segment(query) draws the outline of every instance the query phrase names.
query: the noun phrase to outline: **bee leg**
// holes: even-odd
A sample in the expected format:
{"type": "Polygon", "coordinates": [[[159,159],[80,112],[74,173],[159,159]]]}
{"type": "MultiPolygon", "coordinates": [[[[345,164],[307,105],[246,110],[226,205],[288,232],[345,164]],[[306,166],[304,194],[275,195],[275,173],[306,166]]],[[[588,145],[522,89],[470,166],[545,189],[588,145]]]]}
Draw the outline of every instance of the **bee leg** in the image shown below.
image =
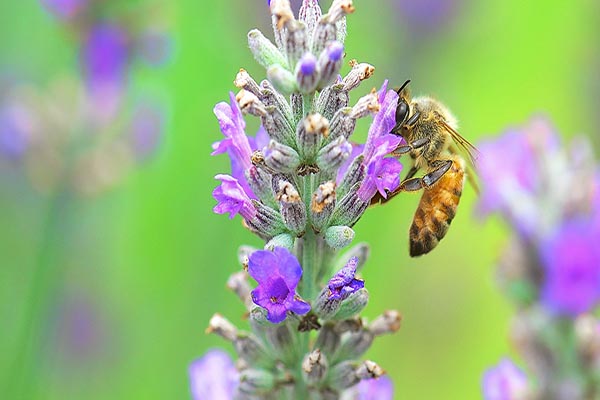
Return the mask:
{"type": "Polygon", "coordinates": [[[407,180],[411,178],[415,175],[419,168],[418,168],[415,166],[413,166],[406,175],[405,180],[407,180]]]}
{"type": "Polygon", "coordinates": [[[405,128],[410,129],[417,123],[421,116],[421,112],[417,111],[404,123],[405,128]]]}
{"type": "Polygon", "coordinates": [[[436,165],[436,169],[425,175],[421,178],[415,178],[407,179],[401,183],[397,190],[402,191],[415,191],[419,190],[423,188],[428,188],[436,182],[449,170],[452,165],[453,161],[451,160],[439,160],[433,165],[436,165]]]}
{"type": "Polygon", "coordinates": [[[408,144],[399,146],[389,154],[393,156],[400,156],[409,152],[413,150],[421,148],[425,146],[430,143],[430,139],[431,138],[428,137],[424,138],[418,139],[408,144]]]}

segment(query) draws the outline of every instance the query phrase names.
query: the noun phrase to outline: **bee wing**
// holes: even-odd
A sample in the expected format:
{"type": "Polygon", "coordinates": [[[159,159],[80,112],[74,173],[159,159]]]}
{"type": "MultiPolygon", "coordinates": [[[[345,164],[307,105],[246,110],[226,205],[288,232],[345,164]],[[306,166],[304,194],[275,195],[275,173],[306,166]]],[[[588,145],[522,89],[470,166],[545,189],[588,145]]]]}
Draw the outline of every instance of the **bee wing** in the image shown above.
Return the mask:
{"type": "Polygon", "coordinates": [[[479,193],[479,188],[476,179],[476,170],[477,160],[479,157],[479,152],[474,145],[473,145],[466,139],[462,136],[445,121],[442,120],[441,123],[451,136],[453,140],[453,144],[450,145],[450,151],[456,154],[462,154],[466,155],[469,161],[466,167],[467,177],[468,181],[475,190],[478,195],[479,193]]]}

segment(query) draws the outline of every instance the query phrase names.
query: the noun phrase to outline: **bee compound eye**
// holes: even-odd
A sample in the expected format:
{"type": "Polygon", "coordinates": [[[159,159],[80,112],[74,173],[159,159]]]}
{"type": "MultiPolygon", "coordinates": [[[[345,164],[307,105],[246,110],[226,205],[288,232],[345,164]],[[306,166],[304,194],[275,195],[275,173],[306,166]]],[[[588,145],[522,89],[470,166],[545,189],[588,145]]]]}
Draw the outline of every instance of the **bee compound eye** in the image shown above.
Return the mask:
{"type": "Polygon", "coordinates": [[[397,106],[396,111],[395,118],[396,124],[400,124],[403,123],[406,119],[409,113],[409,105],[402,99],[400,99],[397,106]]]}

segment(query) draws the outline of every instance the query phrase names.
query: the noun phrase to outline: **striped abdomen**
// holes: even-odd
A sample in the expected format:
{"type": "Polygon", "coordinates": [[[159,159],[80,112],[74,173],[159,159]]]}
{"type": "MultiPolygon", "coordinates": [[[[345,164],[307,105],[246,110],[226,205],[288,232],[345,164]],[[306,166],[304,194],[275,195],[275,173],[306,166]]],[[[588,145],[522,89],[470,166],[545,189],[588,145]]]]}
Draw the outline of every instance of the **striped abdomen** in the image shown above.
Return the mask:
{"type": "Polygon", "coordinates": [[[430,252],[445,235],[456,213],[464,184],[464,161],[457,156],[451,158],[453,163],[450,169],[433,185],[424,191],[414,216],[409,233],[409,246],[410,256],[415,257],[430,252]]]}

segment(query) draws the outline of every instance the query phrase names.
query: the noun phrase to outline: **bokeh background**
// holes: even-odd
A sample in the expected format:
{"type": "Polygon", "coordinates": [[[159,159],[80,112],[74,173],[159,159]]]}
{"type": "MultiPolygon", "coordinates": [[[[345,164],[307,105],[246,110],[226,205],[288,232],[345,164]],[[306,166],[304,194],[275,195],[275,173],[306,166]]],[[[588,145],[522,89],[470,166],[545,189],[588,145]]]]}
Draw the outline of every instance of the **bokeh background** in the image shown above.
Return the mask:
{"type": "MultiPolygon", "coordinates": [[[[239,268],[236,255],[239,244],[261,245],[239,222],[212,213],[214,175],[229,169],[227,157],[210,157],[211,144],[222,137],[211,108],[227,97],[236,73],[242,66],[259,80],[265,75],[247,50],[245,35],[254,26],[270,32],[266,3],[259,0],[180,0],[169,2],[96,0],[93,16],[100,21],[117,21],[131,33],[140,52],[140,32],[160,26],[160,44],[128,61],[116,118],[107,123],[114,128],[98,129],[104,121],[57,125],[41,123],[37,130],[50,136],[63,129],[76,129],[82,135],[119,135],[131,145],[132,123],[139,103],[157,104],[159,116],[149,115],[151,143],[134,141],[124,158],[94,157],[96,169],[119,170],[119,178],[97,187],[97,175],[79,174],[74,184],[41,185],[34,168],[49,172],[56,164],[31,165],[31,158],[15,156],[14,146],[0,155],[0,386],[3,399],[172,399],[189,397],[187,365],[213,346],[230,346],[203,332],[211,315],[217,311],[244,326],[242,304],[224,287],[228,275],[239,268]],[[117,160],[127,167],[113,169],[117,160]]],[[[600,64],[600,7],[595,0],[562,1],[382,0],[356,2],[357,13],[350,16],[346,56],[376,65],[376,74],[360,88],[365,93],[388,77],[397,86],[410,77],[414,94],[433,94],[446,103],[460,119],[462,134],[473,142],[524,122],[537,112],[548,115],[564,138],[586,133],[599,146],[600,64]]],[[[450,233],[432,254],[414,260],[407,256],[407,233],[419,196],[405,195],[383,207],[372,208],[355,227],[357,241],[369,241],[373,252],[363,272],[372,299],[365,313],[370,318],[391,307],[403,312],[403,325],[398,334],[379,339],[367,356],[376,361],[392,376],[398,399],[479,399],[482,371],[511,351],[506,337],[512,309],[495,284],[493,267],[506,241],[504,226],[496,219],[481,223],[474,214],[475,193],[467,189],[450,233]]],[[[94,110],[99,107],[82,71],[82,33],[92,22],[85,18],[72,21],[51,11],[52,1],[0,1],[0,105],[18,84],[43,95],[56,111],[72,117],[81,101],[77,96],[65,100],[53,92],[56,82],[82,82],[94,110]]],[[[257,128],[256,121],[248,121],[250,133],[257,128]]],[[[1,133],[0,144],[12,143],[1,133]]]]}

